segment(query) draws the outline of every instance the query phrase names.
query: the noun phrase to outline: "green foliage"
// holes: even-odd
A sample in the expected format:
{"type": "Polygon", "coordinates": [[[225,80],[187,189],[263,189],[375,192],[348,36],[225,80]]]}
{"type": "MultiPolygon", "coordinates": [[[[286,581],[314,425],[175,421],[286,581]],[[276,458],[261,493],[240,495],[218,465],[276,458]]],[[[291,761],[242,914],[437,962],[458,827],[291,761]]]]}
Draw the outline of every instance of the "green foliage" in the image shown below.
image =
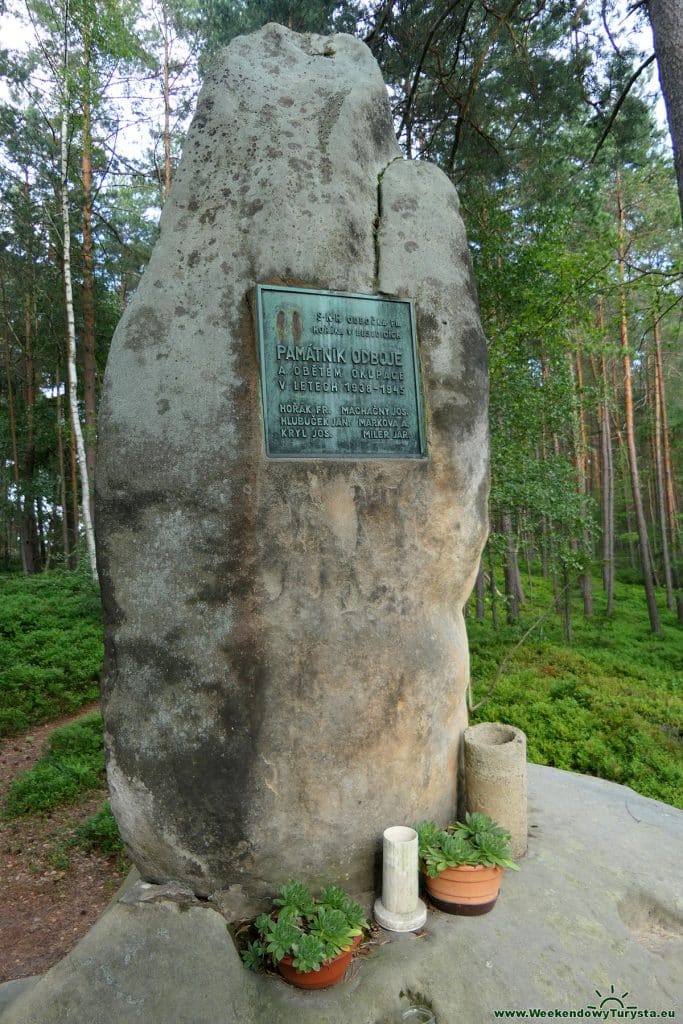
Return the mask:
{"type": "Polygon", "coordinates": [[[86,850],[93,850],[101,853],[108,857],[121,855],[124,849],[116,821],[110,807],[109,801],[105,801],[99,811],[85,820],[75,831],[75,844],[86,850]]]}
{"type": "Polygon", "coordinates": [[[284,911],[288,911],[296,917],[306,916],[313,913],[315,908],[314,898],[306,886],[299,882],[294,881],[281,887],[279,897],[273,900],[274,904],[282,908],[279,917],[282,918],[284,911]]]}
{"type": "Polygon", "coordinates": [[[319,970],[320,964],[349,948],[356,937],[361,935],[368,926],[362,907],[353,901],[343,889],[333,885],[323,890],[319,898],[315,899],[308,888],[300,882],[293,881],[281,887],[279,895],[273,902],[279,909],[273,914],[260,914],[253,923],[253,928],[259,938],[247,944],[241,952],[243,963],[252,970],[260,969],[268,956],[275,964],[290,954],[296,968],[305,973],[319,970]]]}
{"type": "Polygon", "coordinates": [[[280,961],[293,947],[302,934],[301,930],[288,919],[281,919],[274,920],[268,918],[267,928],[263,935],[267,953],[271,955],[275,961],[280,961]]]}
{"type": "MultiPolygon", "coordinates": [[[[680,753],[683,734],[683,648],[680,628],[671,612],[661,605],[662,631],[658,637],[650,633],[639,586],[617,582],[615,594],[617,612],[612,619],[605,615],[605,600],[595,580],[595,613],[591,619],[584,619],[577,599],[574,611],[574,639],[570,648],[562,644],[560,624],[551,616],[512,656],[490,699],[473,715],[473,721],[501,721],[521,728],[527,735],[529,760],[626,784],[639,793],[683,808],[683,760],[680,753]]],[[[483,698],[505,654],[552,599],[550,582],[533,576],[523,622],[494,631],[489,621],[468,620],[474,704],[483,698]]]]}
{"type": "Polygon", "coordinates": [[[98,676],[103,654],[101,614],[97,589],[90,578],[80,573],[56,572],[29,577],[9,575],[0,575],[0,718],[0,735],[12,735],[25,730],[33,724],[75,711],[99,695],[98,676]]]}
{"type": "Polygon", "coordinates": [[[293,957],[293,966],[304,974],[313,971],[319,971],[321,965],[327,957],[326,948],[321,938],[312,933],[303,935],[297,942],[293,957]]]}
{"type": "Polygon", "coordinates": [[[12,783],[4,807],[4,814],[8,817],[45,812],[61,804],[74,802],[85,792],[101,787],[104,780],[104,758],[101,716],[96,713],[78,722],[55,731],[50,739],[47,751],[33,767],[19,774],[12,783]]]}
{"type": "Polygon", "coordinates": [[[265,965],[266,949],[264,943],[257,941],[249,943],[241,952],[241,957],[246,967],[251,970],[258,971],[262,969],[265,965]]]}
{"type": "Polygon", "coordinates": [[[441,830],[433,821],[422,822],[415,826],[418,834],[419,854],[422,869],[431,877],[436,877],[444,870],[465,865],[499,866],[518,870],[518,866],[511,858],[509,833],[495,824],[488,816],[478,813],[467,813],[464,822],[452,823],[441,830]]]}
{"type": "Polygon", "coordinates": [[[339,909],[323,907],[318,907],[313,915],[307,919],[310,934],[318,938],[323,945],[327,957],[335,956],[344,949],[348,948],[354,935],[361,933],[361,929],[351,927],[344,912],[339,909]]]}

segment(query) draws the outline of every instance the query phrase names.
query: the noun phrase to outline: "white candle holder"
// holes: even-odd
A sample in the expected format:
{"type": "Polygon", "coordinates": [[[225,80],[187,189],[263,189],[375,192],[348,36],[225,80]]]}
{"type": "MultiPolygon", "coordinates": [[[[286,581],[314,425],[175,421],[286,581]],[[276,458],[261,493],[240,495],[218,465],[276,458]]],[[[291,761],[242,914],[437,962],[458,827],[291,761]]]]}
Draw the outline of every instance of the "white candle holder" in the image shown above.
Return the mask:
{"type": "Polygon", "coordinates": [[[420,928],[426,923],[427,909],[418,894],[418,837],[415,830],[406,826],[393,826],[386,829],[383,834],[383,868],[382,897],[377,899],[374,906],[374,916],[380,926],[388,930],[398,932],[411,932],[420,928]]]}

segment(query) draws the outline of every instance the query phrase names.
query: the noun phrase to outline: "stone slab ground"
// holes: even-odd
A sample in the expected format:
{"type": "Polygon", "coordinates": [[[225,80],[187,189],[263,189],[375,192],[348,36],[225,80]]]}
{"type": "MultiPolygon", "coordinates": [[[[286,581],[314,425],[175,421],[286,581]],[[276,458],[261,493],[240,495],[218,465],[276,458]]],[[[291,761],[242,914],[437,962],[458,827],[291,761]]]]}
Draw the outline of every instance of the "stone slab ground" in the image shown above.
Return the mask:
{"type": "Polygon", "coordinates": [[[486,1024],[499,1018],[495,1011],[528,1009],[572,1011],[575,1017],[591,1019],[591,1007],[603,1010],[603,1019],[617,1019],[605,1011],[625,1011],[621,1019],[635,1019],[637,1011],[670,1011],[666,1019],[683,1019],[683,894],[681,890],[683,812],[612,783],[549,768],[529,765],[530,848],[519,873],[507,872],[499,902],[492,913],[482,918],[457,918],[431,912],[424,936],[400,936],[377,946],[368,958],[354,964],[342,985],[323,993],[301,993],[272,978],[253,975],[242,969],[223,918],[210,904],[198,901],[188,906],[167,898],[133,904],[116,901],[70,955],[37,981],[17,989],[0,989],[5,1006],[1,1024],[258,1024],[386,1024],[397,1021],[410,993],[432,1005],[438,1024],[486,1024]]]}

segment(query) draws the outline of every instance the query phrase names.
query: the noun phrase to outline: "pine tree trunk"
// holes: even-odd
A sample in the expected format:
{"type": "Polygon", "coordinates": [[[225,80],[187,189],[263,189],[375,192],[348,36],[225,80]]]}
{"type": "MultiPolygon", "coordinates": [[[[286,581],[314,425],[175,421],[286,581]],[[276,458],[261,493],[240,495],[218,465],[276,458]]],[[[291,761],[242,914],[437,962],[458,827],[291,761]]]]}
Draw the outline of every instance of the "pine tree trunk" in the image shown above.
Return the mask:
{"type": "Polygon", "coordinates": [[[651,24],[662,92],[665,100],[667,115],[673,147],[681,211],[683,216],[683,5],[680,0],[648,0],[647,9],[651,24]]]}
{"type": "MultiPolygon", "coordinates": [[[[606,614],[612,616],[614,609],[614,473],[610,421],[609,402],[607,394],[608,379],[606,359],[603,354],[601,358],[602,380],[602,392],[598,412],[598,420],[600,440],[600,478],[601,500],[602,552],[602,571],[603,585],[607,599],[606,614]]],[[[596,384],[598,383],[598,374],[591,356],[591,363],[596,384]]],[[[599,313],[599,324],[604,327],[601,311],[599,313]]]]}
{"type": "MultiPolygon", "coordinates": [[[[577,487],[581,502],[582,514],[587,519],[588,477],[588,440],[583,399],[583,370],[580,351],[576,351],[574,361],[568,353],[569,370],[572,382],[573,418],[575,465],[577,477],[577,487]]],[[[585,618],[593,615],[592,577],[591,572],[592,550],[590,531],[585,526],[582,531],[582,541],[581,550],[585,563],[585,568],[581,575],[581,589],[585,618]]]]}
{"type": "Polygon", "coordinates": [[[659,321],[656,321],[655,338],[655,361],[659,392],[662,430],[662,451],[666,488],[666,498],[667,520],[669,531],[669,536],[674,554],[680,548],[680,538],[678,528],[678,504],[676,500],[675,480],[671,458],[666,397],[665,380],[663,370],[659,321]]]}
{"type": "Polygon", "coordinates": [[[616,184],[619,242],[618,267],[620,286],[619,293],[620,315],[620,341],[624,378],[624,404],[626,437],[630,477],[639,543],[641,565],[651,630],[658,634],[661,630],[654,588],[647,530],[641,492],[635,434],[631,372],[632,372],[629,346],[625,283],[625,220],[620,172],[617,168],[616,184]]]}
{"type": "Polygon", "coordinates": [[[671,529],[672,521],[675,522],[675,508],[673,508],[673,488],[670,473],[671,467],[667,460],[668,448],[666,403],[665,398],[659,319],[655,317],[654,324],[655,363],[654,386],[655,428],[654,432],[655,464],[657,487],[657,501],[662,547],[662,556],[667,594],[667,605],[670,610],[676,608],[679,621],[683,622],[683,594],[681,590],[676,561],[677,552],[675,531],[671,529]]]}
{"type": "MultiPolygon", "coordinates": [[[[616,403],[617,389],[615,380],[613,379],[615,401],[612,411],[614,434],[616,436],[619,456],[618,477],[622,492],[625,524],[627,536],[626,542],[629,556],[629,564],[635,571],[638,567],[638,560],[636,550],[632,537],[636,531],[631,509],[632,495],[630,482],[626,477],[629,463],[625,440],[616,411],[616,403]]],[[[618,476],[615,475],[615,483],[618,476]]]]}

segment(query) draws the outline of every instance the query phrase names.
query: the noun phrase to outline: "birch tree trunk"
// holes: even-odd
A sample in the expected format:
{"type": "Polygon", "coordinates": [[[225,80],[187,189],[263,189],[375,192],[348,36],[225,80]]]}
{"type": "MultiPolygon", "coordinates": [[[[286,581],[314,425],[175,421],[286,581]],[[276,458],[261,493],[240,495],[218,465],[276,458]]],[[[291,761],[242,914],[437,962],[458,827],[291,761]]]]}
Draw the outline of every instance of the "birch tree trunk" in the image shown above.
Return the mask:
{"type": "Polygon", "coordinates": [[[82,34],[83,45],[82,132],[82,248],[83,270],[82,296],[83,306],[83,384],[85,431],[84,435],[87,469],[90,492],[90,516],[92,521],[94,517],[94,482],[96,451],[96,382],[94,272],[92,225],[93,203],[92,180],[92,148],[90,66],[91,61],[90,46],[90,28],[85,13],[82,34]]]}
{"type": "Polygon", "coordinates": [[[91,573],[94,580],[98,580],[93,525],[90,507],[90,491],[84,442],[78,410],[75,327],[71,270],[70,243],[70,224],[68,204],[68,148],[67,144],[68,126],[67,104],[64,100],[61,123],[61,203],[63,234],[63,270],[67,327],[67,361],[70,415],[75,439],[82,497],[81,510],[91,573]]]}
{"type": "Polygon", "coordinates": [[[56,403],[56,428],[58,448],[59,481],[60,489],[60,502],[62,511],[61,526],[64,561],[65,568],[69,563],[69,542],[66,469],[64,451],[61,395],[62,397],[60,370],[58,363],[55,375],[56,403]]]}

